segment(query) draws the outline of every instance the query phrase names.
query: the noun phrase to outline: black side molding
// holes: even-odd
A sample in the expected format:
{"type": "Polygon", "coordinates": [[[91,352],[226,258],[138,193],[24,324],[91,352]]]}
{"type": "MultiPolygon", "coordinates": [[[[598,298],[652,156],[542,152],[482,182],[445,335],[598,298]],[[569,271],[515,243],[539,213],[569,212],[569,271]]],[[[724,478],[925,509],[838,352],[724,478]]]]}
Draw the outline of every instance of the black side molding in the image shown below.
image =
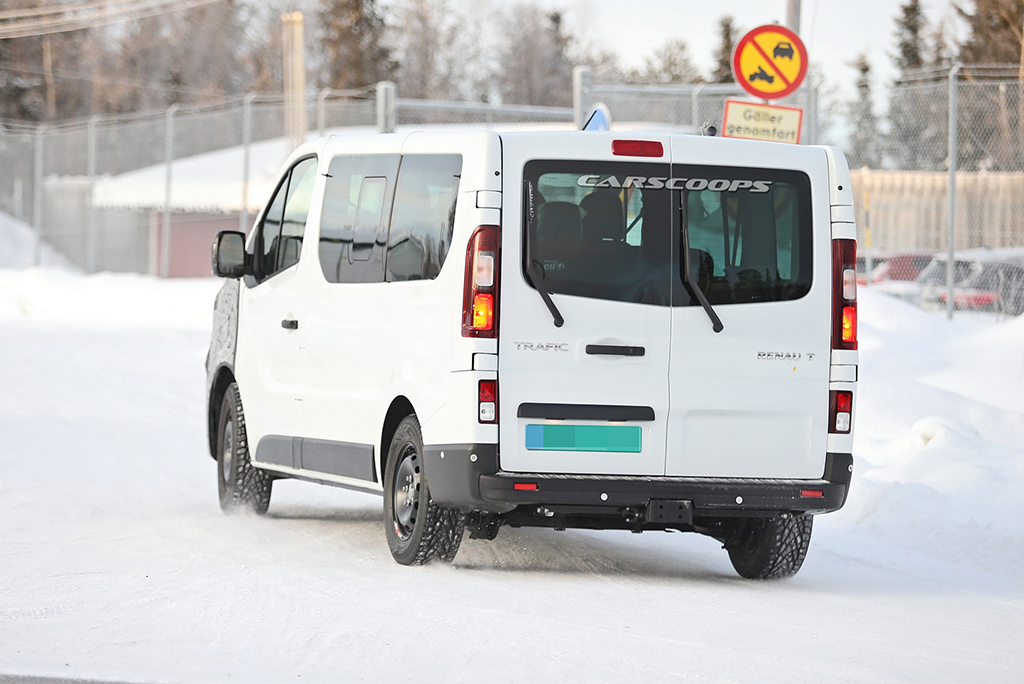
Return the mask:
{"type": "Polygon", "coordinates": [[[517,416],[521,418],[528,418],[558,420],[631,421],[655,421],[655,410],[649,406],[593,405],[569,404],[530,403],[519,404],[517,416]]]}
{"type": "Polygon", "coordinates": [[[612,355],[623,356],[640,357],[645,355],[645,348],[641,346],[609,345],[587,345],[585,350],[588,355],[612,355]]]}

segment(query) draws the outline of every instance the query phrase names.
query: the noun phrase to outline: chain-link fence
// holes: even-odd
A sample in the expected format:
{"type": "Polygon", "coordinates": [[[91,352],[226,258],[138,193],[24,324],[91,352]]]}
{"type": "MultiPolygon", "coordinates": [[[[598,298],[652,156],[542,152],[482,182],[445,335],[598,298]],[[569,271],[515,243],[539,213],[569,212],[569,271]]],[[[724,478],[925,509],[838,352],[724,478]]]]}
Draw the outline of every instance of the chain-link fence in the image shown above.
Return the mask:
{"type": "MultiPolygon", "coordinates": [[[[215,106],[182,106],[159,112],[111,116],[39,126],[0,122],[0,210],[34,225],[46,240],[87,271],[120,270],[181,275],[207,273],[208,236],[220,229],[244,226],[289,150],[284,138],[285,107],[282,95],[252,95],[215,106]]],[[[874,138],[881,151],[877,168],[855,168],[861,151],[848,148],[862,249],[868,266],[908,253],[920,256],[945,255],[950,286],[962,280],[958,261],[1013,260],[1024,253],[1024,74],[1016,67],[958,67],[907,76],[890,90],[888,128],[874,138]]],[[[726,99],[744,97],[740,88],[732,83],[667,86],[596,83],[585,66],[573,73],[574,108],[535,107],[402,99],[389,82],[356,91],[323,91],[308,103],[307,119],[319,134],[344,126],[384,132],[411,125],[579,127],[593,104],[606,104],[616,127],[661,125],[696,133],[704,123],[721,124],[726,99]]],[[[983,280],[973,283],[984,293],[970,301],[948,288],[939,305],[967,307],[997,297],[983,307],[1015,310],[1014,293],[1005,285],[1017,271],[1002,267],[991,290],[983,280]]],[[[804,109],[802,142],[818,143],[818,92],[806,87],[781,103],[804,109]]],[[[888,278],[917,276],[920,268],[898,275],[895,258],[888,278]]]]}
{"type": "MultiPolygon", "coordinates": [[[[948,70],[919,72],[896,84],[890,93],[889,131],[882,137],[882,168],[853,168],[852,178],[865,270],[875,270],[865,281],[902,293],[928,307],[994,310],[1016,315],[1024,311],[1024,76],[1018,67],[954,67],[948,70]],[[935,264],[923,274],[920,269],[935,258],[935,264]],[[899,285],[917,279],[916,286],[899,285]]],[[[856,164],[858,149],[849,150],[851,160],[856,164]]]]}
{"type": "MultiPolygon", "coordinates": [[[[176,106],[164,111],[34,126],[0,123],[0,210],[36,227],[38,235],[86,271],[131,271],[171,275],[208,275],[208,246],[215,231],[246,226],[251,211],[257,209],[290,149],[285,139],[285,105],[283,95],[252,95],[215,106],[176,106]]],[[[561,122],[571,126],[572,109],[396,99],[392,83],[356,91],[323,91],[307,105],[307,119],[319,134],[341,127],[366,127],[368,131],[393,131],[395,126],[455,124],[487,125],[561,122]]]]}
{"type": "MultiPolygon", "coordinates": [[[[584,118],[593,106],[599,103],[607,106],[613,122],[620,126],[660,124],[676,130],[698,133],[708,124],[720,129],[723,121],[726,100],[751,98],[738,84],[703,83],[697,84],[663,85],[596,83],[588,67],[577,67],[574,73],[574,96],[576,123],[581,127],[584,118]]],[[[805,87],[788,98],[778,100],[775,104],[802,109],[804,113],[800,141],[806,144],[815,144],[818,139],[817,113],[818,109],[818,93],[815,87],[805,87]]]]}

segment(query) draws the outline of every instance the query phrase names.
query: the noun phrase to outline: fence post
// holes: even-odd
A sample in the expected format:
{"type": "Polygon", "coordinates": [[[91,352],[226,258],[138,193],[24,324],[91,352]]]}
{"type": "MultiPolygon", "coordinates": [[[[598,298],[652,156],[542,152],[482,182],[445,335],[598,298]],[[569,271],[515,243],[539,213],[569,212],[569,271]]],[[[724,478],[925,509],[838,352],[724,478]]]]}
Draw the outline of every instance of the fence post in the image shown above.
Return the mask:
{"type": "Polygon", "coordinates": [[[574,66],[572,78],[574,127],[579,131],[585,125],[589,107],[589,97],[593,82],[592,69],[585,65],[574,66]]]}
{"type": "Polygon", "coordinates": [[[376,84],[376,119],[377,129],[379,133],[394,133],[396,124],[396,87],[394,83],[389,81],[384,81],[376,84]]]}
{"type": "Polygon", "coordinates": [[[330,92],[330,88],[324,88],[317,94],[317,124],[318,134],[321,138],[325,135],[326,123],[326,100],[330,92]]]}
{"type": "Polygon", "coordinates": [[[95,209],[93,196],[95,187],[97,167],[97,126],[100,117],[96,115],[89,119],[87,130],[87,176],[89,180],[88,185],[86,238],[86,273],[93,273],[97,270],[96,263],[97,250],[96,221],[95,209]]]}
{"type": "Polygon", "coordinates": [[[42,261],[43,179],[43,166],[44,162],[43,145],[43,136],[46,125],[41,123],[36,129],[34,145],[33,196],[33,222],[36,233],[36,239],[34,259],[34,265],[40,266],[42,261]]]}
{"type": "Polygon", "coordinates": [[[172,195],[172,173],[174,130],[174,115],[179,107],[173,104],[165,113],[165,161],[166,165],[165,180],[165,203],[162,221],[161,247],[159,275],[165,278],[169,277],[170,264],[172,195]]]}
{"type": "Polygon", "coordinates": [[[700,94],[704,87],[704,84],[697,84],[694,88],[691,94],[691,123],[696,132],[700,132],[703,123],[700,119],[700,94]]]}
{"type": "Polygon", "coordinates": [[[946,275],[947,295],[946,309],[948,318],[952,320],[955,307],[954,297],[955,247],[956,182],[956,172],[958,164],[958,151],[957,130],[958,124],[957,101],[957,79],[961,68],[961,64],[954,64],[949,73],[949,100],[948,123],[948,161],[949,165],[948,196],[947,269],[946,275]]]}
{"type": "Polygon", "coordinates": [[[250,177],[252,105],[256,94],[250,91],[243,100],[242,125],[243,163],[242,176],[242,205],[240,213],[240,223],[239,230],[244,233],[248,230],[249,215],[248,210],[250,177]]]}

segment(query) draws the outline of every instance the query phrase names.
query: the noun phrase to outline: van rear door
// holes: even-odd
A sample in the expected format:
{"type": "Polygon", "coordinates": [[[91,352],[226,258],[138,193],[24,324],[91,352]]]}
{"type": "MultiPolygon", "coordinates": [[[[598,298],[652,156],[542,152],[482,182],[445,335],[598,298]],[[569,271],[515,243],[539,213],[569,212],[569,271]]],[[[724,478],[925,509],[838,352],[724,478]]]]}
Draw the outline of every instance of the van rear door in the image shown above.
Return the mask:
{"type": "Polygon", "coordinates": [[[672,176],[679,179],[677,197],[680,229],[678,235],[679,280],[673,284],[668,443],[665,474],[672,476],[766,478],[821,478],[826,454],[831,311],[831,251],[826,158],[824,150],[771,143],[737,143],[688,137],[674,137],[672,176]],[[690,270],[724,327],[714,333],[708,314],[685,285],[684,242],[689,241],[690,270]],[[826,199],[812,202],[812,192],[826,199]]]}
{"type": "Polygon", "coordinates": [[[504,201],[501,249],[498,382],[500,466],[506,472],[650,475],[663,475],[669,395],[668,381],[671,317],[671,193],[663,187],[669,173],[667,136],[652,138],[645,157],[614,155],[612,134],[590,133],[577,135],[549,134],[503,136],[504,201]],[[663,180],[647,190],[647,177],[663,180]],[[552,309],[546,304],[542,292],[550,297],[552,309]]]}

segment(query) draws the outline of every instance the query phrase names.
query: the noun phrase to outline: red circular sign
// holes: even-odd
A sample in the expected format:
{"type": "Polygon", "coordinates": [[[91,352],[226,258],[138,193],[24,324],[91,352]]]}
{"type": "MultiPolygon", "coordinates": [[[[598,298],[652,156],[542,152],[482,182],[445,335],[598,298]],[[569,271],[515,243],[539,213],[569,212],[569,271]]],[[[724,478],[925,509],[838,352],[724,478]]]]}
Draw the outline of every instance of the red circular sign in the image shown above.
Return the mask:
{"type": "Polygon", "coordinates": [[[733,54],[732,65],[734,78],[746,91],[755,97],[766,99],[781,99],[793,93],[801,84],[808,69],[808,57],[806,48],[798,36],[788,28],[778,25],[765,25],[751,30],[739,41],[733,54]]]}

